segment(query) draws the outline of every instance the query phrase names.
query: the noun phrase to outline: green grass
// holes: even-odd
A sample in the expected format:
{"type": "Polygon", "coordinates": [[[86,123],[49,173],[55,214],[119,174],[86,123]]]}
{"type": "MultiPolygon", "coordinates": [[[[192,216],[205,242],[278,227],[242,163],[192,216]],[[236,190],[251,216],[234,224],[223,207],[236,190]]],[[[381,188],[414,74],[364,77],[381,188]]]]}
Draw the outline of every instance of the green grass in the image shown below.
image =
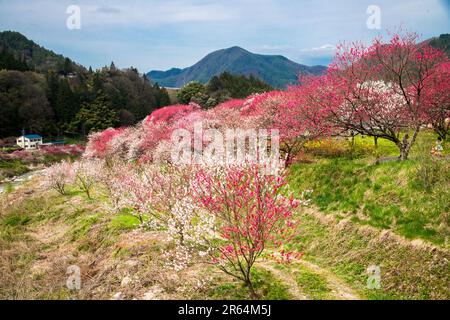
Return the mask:
{"type": "Polygon", "coordinates": [[[31,221],[31,219],[28,215],[20,214],[12,214],[7,216],[3,219],[2,224],[7,227],[18,227],[23,226],[27,224],[31,221]]]}
{"type": "Polygon", "coordinates": [[[327,282],[324,278],[317,274],[303,267],[299,266],[295,269],[299,270],[299,274],[296,278],[297,285],[299,286],[301,291],[305,293],[310,299],[315,300],[325,300],[330,298],[331,289],[328,287],[327,282]]]}
{"type": "Polygon", "coordinates": [[[7,194],[12,193],[14,190],[14,185],[11,183],[6,183],[4,184],[4,188],[3,192],[7,194]]]}
{"type": "MultiPolygon", "coordinates": [[[[292,299],[287,287],[279,280],[275,279],[271,272],[260,268],[254,268],[252,271],[252,277],[255,289],[263,300],[287,300],[292,299]]],[[[210,296],[214,299],[237,300],[249,299],[249,293],[248,288],[241,283],[236,281],[237,282],[226,283],[218,285],[210,290],[210,296]]]]}
{"type": "Polygon", "coordinates": [[[132,230],[136,228],[140,225],[140,222],[138,218],[130,214],[119,214],[121,215],[114,216],[111,220],[109,224],[109,226],[110,230],[115,231],[125,231],[132,230]]]}
{"type": "Polygon", "coordinates": [[[0,159],[0,183],[4,178],[9,178],[27,173],[29,170],[27,166],[19,160],[9,161],[7,161],[0,159]]]}
{"type": "MultiPolygon", "coordinates": [[[[313,190],[312,201],[322,212],[335,214],[338,218],[350,217],[352,221],[384,229],[390,229],[410,239],[421,238],[440,245],[448,245],[449,235],[448,229],[442,226],[448,225],[448,212],[450,212],[450,190],[449,186],[450,176],[450,166],[449,161],[444,159],[432,160],[427,155],[421,156],[419,151],[429,144],[430,135],[424,134],[419,140],[412,155],[412,159],[404,162],[395,161],[378,164],[369,156],[354,159],[346,157],[323,158],[316,158],[316,162],[309,164],[295,164],[290,169],[289,183],[292,190],[299,197],[304,190],[313,190]],[[419,171],[425,173],[420,176],[419,171]]],[[[393,154],[394,150],[390,142],[380,139],[379,148],[383,146],[385,155],[393,154]]],[[[362,145],[365,139],[358,137],[355,145],[362,145]]]]}
{"type": "Polygon", "coordinates": [[[419,248],[415,249],[408,245],[398,243],[396,239],[379,237],[379,232],[362,230],[349,221],[337,227],[333,222],[327,224],[306,213],[299,213],[298,236],[292,240],[292,250],[304,253],[304,259],[331,271],[368,299],[448,299],[448,253],[443,249],[432,251],[423,250],[419,248]],[[371,290],[366,288],[368,276],[367,268],[372,265],[381,266],[381,290],[371,290]]]}
{"type": "Polygon", "coordinates": [[[91,216],[87,216],[83,217],[76,222],[72,228],[71,234],[72,236],[72,241],[78,241],[83,238],[87,236],[88,232],[91,230],[92,226],[96,224],[99,220],[100,219],[99,215],[89,215],[91,216]]]}

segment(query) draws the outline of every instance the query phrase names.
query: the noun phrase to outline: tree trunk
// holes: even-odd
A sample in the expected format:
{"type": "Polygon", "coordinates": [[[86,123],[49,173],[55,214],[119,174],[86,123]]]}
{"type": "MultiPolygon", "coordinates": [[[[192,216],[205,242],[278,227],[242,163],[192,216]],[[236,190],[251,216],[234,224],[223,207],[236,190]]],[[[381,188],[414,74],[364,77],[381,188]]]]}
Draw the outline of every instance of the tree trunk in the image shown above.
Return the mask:
{"type": "Polygon", "coordinates": [[[409,150],[408,146],[409,142],[409,135],[407,134],[406,133],[403,139],[403,140],[398,142],[398,146],[400,151],[400,154],[399,159],[402,161],[406,161],[408,158],[409,150]]]}
{"type": "Polygon", "coordinates": [[[286,151],[285,160],[285,168],[287,168],[292,164],[293,156],[292,148],[288,148],[286,151]]]}
{"type": "Polygon", "coordinates": [[[92,200],[92,198],[90,193],[90,189],[86,187],[85,189],[88,199],[92,200]]]}
{"type": "Polygon", "coordinates": [[[378,147],[378,137],[375,136],[374,139],[374,143],[375,147],[378,147]]]}
{"type": "Polygon", "coordinates": [[[409,141],[409,134],[405,134],[405,135],[402,141],[398,143],[398,146],[400,150],[400,155],[399,160],[404,161],[408,160],[408,158],[412,145],[414,144],[418,134],[420,130],[420,126],[419,126],[415,128],[414,133],[411,139],[409,141]]]}
{"type": "Polygon", "coordinates": [[[399,159],[402,161],[406,161],[408,158],[408,154],[406,146],[402,144],[400,147],[400,155],[399,159]]]}
{"type": "Polygon", "coordinates": [[[250,277],[249,276],[245,282],[245,283],[248,288],[250,292],[251,299],[254,300],[259,300],[259,297],[254,288],[252,283],[250,279],[250,277]]]}

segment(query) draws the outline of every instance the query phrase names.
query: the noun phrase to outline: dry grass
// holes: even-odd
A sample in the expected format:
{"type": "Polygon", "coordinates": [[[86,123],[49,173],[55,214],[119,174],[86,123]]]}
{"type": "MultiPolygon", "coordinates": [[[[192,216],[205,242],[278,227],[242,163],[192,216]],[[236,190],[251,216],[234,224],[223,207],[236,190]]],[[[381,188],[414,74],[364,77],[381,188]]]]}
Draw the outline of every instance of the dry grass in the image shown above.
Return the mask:
{"type": "Polygon", "coordinates": [[[208,299],[211,288],[217,285],[214,281],[232,281],[201,261],[196,261],[185,270],[178,272],[164,266],[167,261],[163,254],[175,249],[172,243],[168,240],[165,232],[141,230],[138,226],[131,227],[126,220],[117,219],[117,216],[107,213],[100,201],[89,201],[80,193],[74,191],[68,196],[62,196],[40,189],[38,181],[35,180],[0,198],[0,289],[0,299],[110,299],[114,297],[122,299],[208,299]],[[71,291],[66,288],[67,268],[72,265],[80,267],[81,271],[82,287],[80,291],[71,291]]]}
{"type": "MultiPolygon", "coordinates": [[[[183,271],[177,272],[166,267],[167,259],[163,254],[176,249],[163,231],[140,229],[131,216],[112,214],[106,211],[103,196],[98,192],[92,202],[81,193],[71,189],[67,197],[43,190],[36,179],[0,197],[0,299],[136,299],[248,299],[248,291],[240,284],[203,261],[196,261],[183,271]],[[67,268],[75,264],[81,268],[82,287],[80,291],[71,291],[66,288],[67,268]]],[[[325,216],[315,211],[300,213],[299,237],[293,246],[306,254],[306,258],[323,267],[319,269],[306,262],[290,266],[283,270],[279,269],[257,267],[254,273],[258,289],[265,299],[318,298],[352,298],[345,292],[356,292],[373,299],[390,298],[448,299],[449,269],[449,249],[437,247],[421,241],[411,241],[387,231],[358,226],[347,219],[339,221],[331,215],[325,216]],[[366,276],[365,271],[370,264],[381,264],[383,289],[375,292],[364,291],[366,276]]]]}

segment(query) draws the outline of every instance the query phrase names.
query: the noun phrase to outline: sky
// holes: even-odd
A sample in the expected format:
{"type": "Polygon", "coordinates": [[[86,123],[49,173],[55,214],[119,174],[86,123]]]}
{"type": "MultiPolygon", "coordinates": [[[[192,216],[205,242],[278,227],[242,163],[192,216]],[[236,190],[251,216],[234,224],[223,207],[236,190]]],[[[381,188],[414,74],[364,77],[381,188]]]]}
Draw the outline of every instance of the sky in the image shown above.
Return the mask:
{"type": "Polygon", "coordinates": [[[135,67],[141,72],[153,70],[164,70],[174,67],[184,68],[194,64],[207,54],[213,51],[234,46],[240,46],[255,53],[283,55],[296,62],[308,65],[328,64],[334,54],[335,46],[343,41],[360,41],[367,42],[379,35],[386,35],[388,30],[394,30],[399,27],[416,32],[424,39],[450,32],[450,0],[267,0],[130,0],[126,1],[112,0],[0,0],[0,31],[9,30],[18,31],[39,44],[88,67],[98,68],[113,62],[120,68],[135,67]],[[66,13],[70,5],[79,6],[80,16],[80,24],[80,29],[69,29],[66,24],[73,12],[66,13]]]}

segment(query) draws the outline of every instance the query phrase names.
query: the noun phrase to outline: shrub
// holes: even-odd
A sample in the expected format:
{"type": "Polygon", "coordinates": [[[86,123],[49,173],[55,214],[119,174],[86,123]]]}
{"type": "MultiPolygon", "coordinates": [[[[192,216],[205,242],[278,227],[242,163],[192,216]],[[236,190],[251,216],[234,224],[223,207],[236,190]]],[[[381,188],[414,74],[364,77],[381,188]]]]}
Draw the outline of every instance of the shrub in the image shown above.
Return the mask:
{"type": "Polygon", "coordinates": [[[339,140],[328,138],[330,139],[326,139],[318,140],[306,143],[305,148],[307,152],[315,156],[330,158],[340,157],[345,156],[351,156],[352,152],[350,144],[345,140],[339,140]]]}

